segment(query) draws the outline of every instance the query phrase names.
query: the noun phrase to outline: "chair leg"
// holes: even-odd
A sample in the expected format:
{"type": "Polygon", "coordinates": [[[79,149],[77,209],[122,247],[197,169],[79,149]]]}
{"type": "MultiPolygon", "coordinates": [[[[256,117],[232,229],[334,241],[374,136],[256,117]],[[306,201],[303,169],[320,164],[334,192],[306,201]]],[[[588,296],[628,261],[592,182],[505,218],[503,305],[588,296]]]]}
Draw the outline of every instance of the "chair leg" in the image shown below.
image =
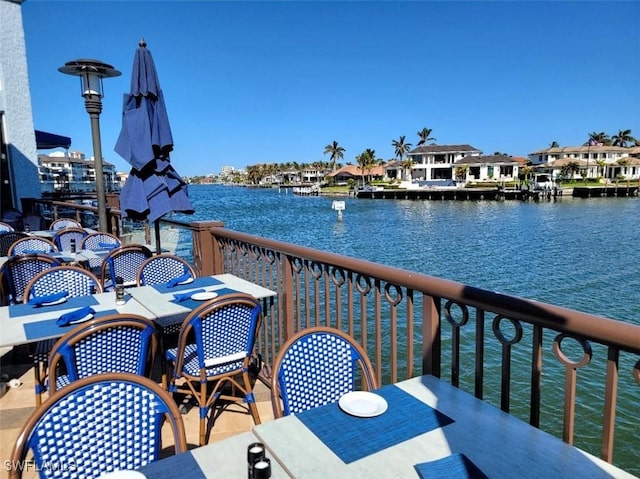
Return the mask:
{"type": "Polygon", "coordinates": [[[34,367],[35,391],[35,399],[36,407],[41,405],[42,401],[42,394],[44,387],[44,376],[41,370],[43,366],[41,362],[34,362],[33,369],[34,367]]]}
{"type": "Polygon", "coordinates": [[[246,370],[241,374],[243,375],[244,387],[246,391],[246,396],[250,411],[255,424],[257,425],[261,424],[261,422],[255,399],[252,386],[250,380],[248,372],[246,370]]]}
{"type": "Polygon", "coordinates": [[[202,446],[206,445],[206,421],[209,409],[207,402],[207,382],[201,382],[200,388],[200,392],[198,400],[199,406],[200,423],[199,438],[199,445],[202,446]]]}

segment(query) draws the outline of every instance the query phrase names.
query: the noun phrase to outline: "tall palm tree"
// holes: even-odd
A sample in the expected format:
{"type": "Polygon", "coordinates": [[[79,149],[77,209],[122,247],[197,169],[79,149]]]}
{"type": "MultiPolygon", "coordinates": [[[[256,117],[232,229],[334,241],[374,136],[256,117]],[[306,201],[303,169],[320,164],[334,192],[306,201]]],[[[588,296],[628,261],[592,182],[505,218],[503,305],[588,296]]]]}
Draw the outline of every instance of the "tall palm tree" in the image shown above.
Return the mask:
{"type": "Polygon", "coordinates": [[[627,147],[627,143],[634,143],[637,141],[631,134],[631,129],[625,130],[619,130],[617,134],[612,137],[612,145],[614,146],[627,147]]]}
{"type": "Polygon", "coordinates": [[[326,145],[323,154],[330,154],[330,168],[333,172],[335,168],[336,161],[343,159],[344,153],[346,151],[343,147],[338,145],[338,142],[334,140],[332,144],[326,145]]]}
{"type": "Polygon", "coordinates": [[[369,173],[369,181],[371,181],[371,171],[376,165],[376,163],[375,150],[369,148],[364,151],[366,158],[366,168],[369,173]]]}
{"type": "Polygon", "coordinates": [[[365,183],[365,171],[367,167],[368,159],[365,151],[362,153],[356,156],[356,162],[362,173],[362,184],[364,187],[365,183]]]}
{"type": "Polygon", "coordinates": [[[431,140],[436,141],[436,138],[434,138],[430,136],[433,130],[428,128],[424,128],[416,133],[419,136],[420,140],[417,144],[416,146],[424,145],[427,141],[431,140]]]}
{"type": "Polygon", "coordinates": [[[405,135],[400,136],[399,140],[393,140],[392,145],[395,150],[395,157],[400,161],[403,168],[411,168],[413,163],[409,158],[409,164],[405,165],[403,161],[404,156],[410,151],[412,144],[410,143],[405,143],[405,135]]]}

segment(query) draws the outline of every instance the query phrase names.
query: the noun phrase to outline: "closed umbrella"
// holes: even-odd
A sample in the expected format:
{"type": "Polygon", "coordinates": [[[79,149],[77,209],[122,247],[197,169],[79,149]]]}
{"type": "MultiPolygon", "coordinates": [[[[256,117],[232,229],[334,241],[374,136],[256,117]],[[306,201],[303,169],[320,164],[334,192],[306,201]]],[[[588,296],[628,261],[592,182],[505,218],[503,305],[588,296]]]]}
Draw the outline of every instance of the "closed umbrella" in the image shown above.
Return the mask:
{"type": "Polygon", "coordinates": [[[124,95],[122,127],[114,150],[132,166],[130,173],[120,194],[120,208],[126,218],[155,222],[157,240],[159,236],[158,220],[168,212],[178,212],[192,214],[194,210],[188,197],[188,192],[186,183],[175,170],[171,164],[169,155],[174,146],[168,117],[154,62],[150,52],[142,38],[134,58],[130,92],[124,95]]]}

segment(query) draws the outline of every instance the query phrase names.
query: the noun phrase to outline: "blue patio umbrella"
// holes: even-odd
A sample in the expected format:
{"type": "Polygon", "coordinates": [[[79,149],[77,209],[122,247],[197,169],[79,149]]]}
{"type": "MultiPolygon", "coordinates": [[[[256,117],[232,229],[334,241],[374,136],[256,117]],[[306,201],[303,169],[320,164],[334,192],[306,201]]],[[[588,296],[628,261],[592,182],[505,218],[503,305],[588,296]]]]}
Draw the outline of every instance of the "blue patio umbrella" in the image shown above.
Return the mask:
{"type": "Polygon", "coordinates": [[[124,95],[122,126],[121,131],[115,146],[115,151],[133,166],[120,194],[120,207],[125,217],[137,220],[146,220],[156,222],[156,238],[159,234],[157,220],[169,212],[180,212],[190,214],[195,212],[188,197],[187,184],[175,170],[171,164],[169,155],[173,148],[173,141],[163,95],[154,62],[150,52],[142,38],[134,58],[130,92],[124,95]]]}

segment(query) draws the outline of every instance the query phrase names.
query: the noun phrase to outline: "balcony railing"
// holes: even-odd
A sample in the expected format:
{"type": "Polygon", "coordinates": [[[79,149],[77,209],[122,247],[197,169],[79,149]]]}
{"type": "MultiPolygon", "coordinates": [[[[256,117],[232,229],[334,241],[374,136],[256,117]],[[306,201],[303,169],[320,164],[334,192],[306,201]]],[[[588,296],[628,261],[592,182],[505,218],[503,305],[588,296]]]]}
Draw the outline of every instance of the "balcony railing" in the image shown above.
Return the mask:
{"type": "Polygon", "coordinates": [[[408,271],[226,229],[221,222],[162,222],[189,231],[191,260],[200,275],[231,273],[277,292],[266,310],[256,349],[263,355],[265,380],[281,344],[298,330],[317,325],[330,325],[349,333],[361,343],[373,363],[380,384],[392,383],[421,374],[434,374],[530,423],[581,447],[612,463],[615,437],[620,444],[637,442],[637,405],[640,388],[640,326],[408,271]]]}

